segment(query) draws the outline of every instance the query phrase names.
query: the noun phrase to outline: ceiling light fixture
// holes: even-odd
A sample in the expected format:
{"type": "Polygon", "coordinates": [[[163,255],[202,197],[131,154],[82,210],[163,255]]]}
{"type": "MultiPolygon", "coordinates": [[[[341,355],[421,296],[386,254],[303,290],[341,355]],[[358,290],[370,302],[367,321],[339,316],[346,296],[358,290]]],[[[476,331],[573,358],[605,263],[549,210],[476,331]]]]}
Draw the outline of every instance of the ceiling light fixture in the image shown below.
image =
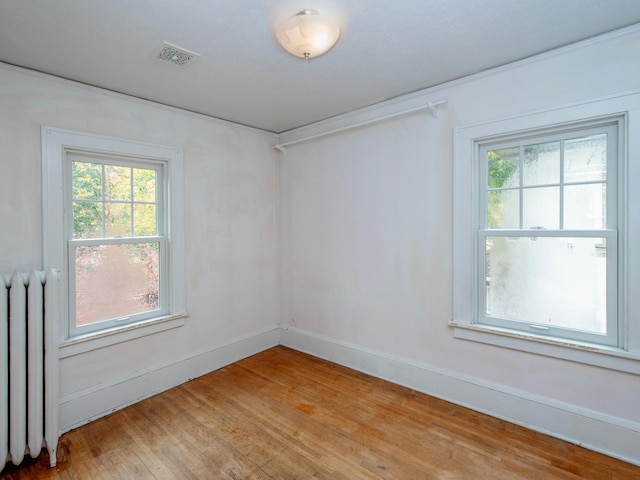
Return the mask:
{"type": "Polygon", "coordinates": [[[324,54],[334,46],[340,37],[340,29],[336,23],[331,19],[321,15],[316,10],[304,10],[296,15],[285,20],[277,27],[276,32],[277,39],[283,48],[288,52],[293,55],[307,60],[324,54]]]}

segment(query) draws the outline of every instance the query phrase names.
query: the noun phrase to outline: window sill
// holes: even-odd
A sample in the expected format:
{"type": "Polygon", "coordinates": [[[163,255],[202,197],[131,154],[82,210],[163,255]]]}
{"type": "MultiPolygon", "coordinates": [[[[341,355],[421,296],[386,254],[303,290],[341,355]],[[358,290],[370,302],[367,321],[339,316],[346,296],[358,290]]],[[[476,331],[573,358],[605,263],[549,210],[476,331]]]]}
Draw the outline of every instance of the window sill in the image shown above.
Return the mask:
{"type": "Polygon", "coordinates": [[[62,359],[127,341],[183,326],[188,313],[182,313],[152,319],[146,321],[89,334],[71,338],[62,341],[59,345],[59,358],[62,359]]]}
{"type": "Polygon", "coordinates": [[[506,329],[474,324],[467,324],[456,322],[448,323],[454,330],[454,337],[458,338],[527,352],[610,369],[636,374],[640,374],[640,352],[631,352],[617,348],[585,343],[572,342],[558,338],[533,335],[506,329]]]}

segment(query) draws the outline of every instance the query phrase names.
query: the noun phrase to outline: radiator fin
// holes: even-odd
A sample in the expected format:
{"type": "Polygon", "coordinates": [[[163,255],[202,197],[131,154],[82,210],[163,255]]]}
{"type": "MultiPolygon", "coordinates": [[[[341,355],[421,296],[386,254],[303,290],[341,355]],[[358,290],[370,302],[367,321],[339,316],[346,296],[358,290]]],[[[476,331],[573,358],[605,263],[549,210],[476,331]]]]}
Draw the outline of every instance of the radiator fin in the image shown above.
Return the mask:
{"type": "Polygon", "coordinates": [[[9,435],[11,460],[16,466],[22,462],[24,455],[26,443],[26,356],[26,290],[21,276],[16,270],[11,277],[9,307],[9,398],[10,428],[9,435]]]}

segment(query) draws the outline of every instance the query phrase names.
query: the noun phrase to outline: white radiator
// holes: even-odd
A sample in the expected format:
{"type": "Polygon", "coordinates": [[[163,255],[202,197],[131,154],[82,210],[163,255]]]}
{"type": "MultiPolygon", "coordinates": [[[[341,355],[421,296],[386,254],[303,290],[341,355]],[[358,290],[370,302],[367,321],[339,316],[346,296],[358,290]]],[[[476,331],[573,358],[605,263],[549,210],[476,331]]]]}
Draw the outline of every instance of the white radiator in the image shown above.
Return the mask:
{"type": "Polygon", "coordinates": [[[0,276],[0,392],[0,472],[9,460],[16,465],[20,464],[26,454],[37,457],[45,445],[48,451],[51,466],[56,466],[56,451],[59,437],[58,372],[58,325],[59,309],[58,305],[60,278],[59,272],[48,268],[45,272],[33,270],[28,274],[14,273],[10,276],[0,276]]]}

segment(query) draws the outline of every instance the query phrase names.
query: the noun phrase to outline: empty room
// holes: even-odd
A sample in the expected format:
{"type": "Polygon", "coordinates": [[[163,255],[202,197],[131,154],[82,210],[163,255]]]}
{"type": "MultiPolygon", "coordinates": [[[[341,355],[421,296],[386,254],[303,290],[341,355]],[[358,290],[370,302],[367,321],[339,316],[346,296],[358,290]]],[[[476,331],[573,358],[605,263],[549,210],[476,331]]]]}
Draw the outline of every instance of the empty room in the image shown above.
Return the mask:
{"type": "Polygon", "coordinates": [[[160,0],[4,0],[0,4],[0,274],[0,466],[0,478],[101,479],[640,479],[640,2],[636,0],[160,0]]]}

